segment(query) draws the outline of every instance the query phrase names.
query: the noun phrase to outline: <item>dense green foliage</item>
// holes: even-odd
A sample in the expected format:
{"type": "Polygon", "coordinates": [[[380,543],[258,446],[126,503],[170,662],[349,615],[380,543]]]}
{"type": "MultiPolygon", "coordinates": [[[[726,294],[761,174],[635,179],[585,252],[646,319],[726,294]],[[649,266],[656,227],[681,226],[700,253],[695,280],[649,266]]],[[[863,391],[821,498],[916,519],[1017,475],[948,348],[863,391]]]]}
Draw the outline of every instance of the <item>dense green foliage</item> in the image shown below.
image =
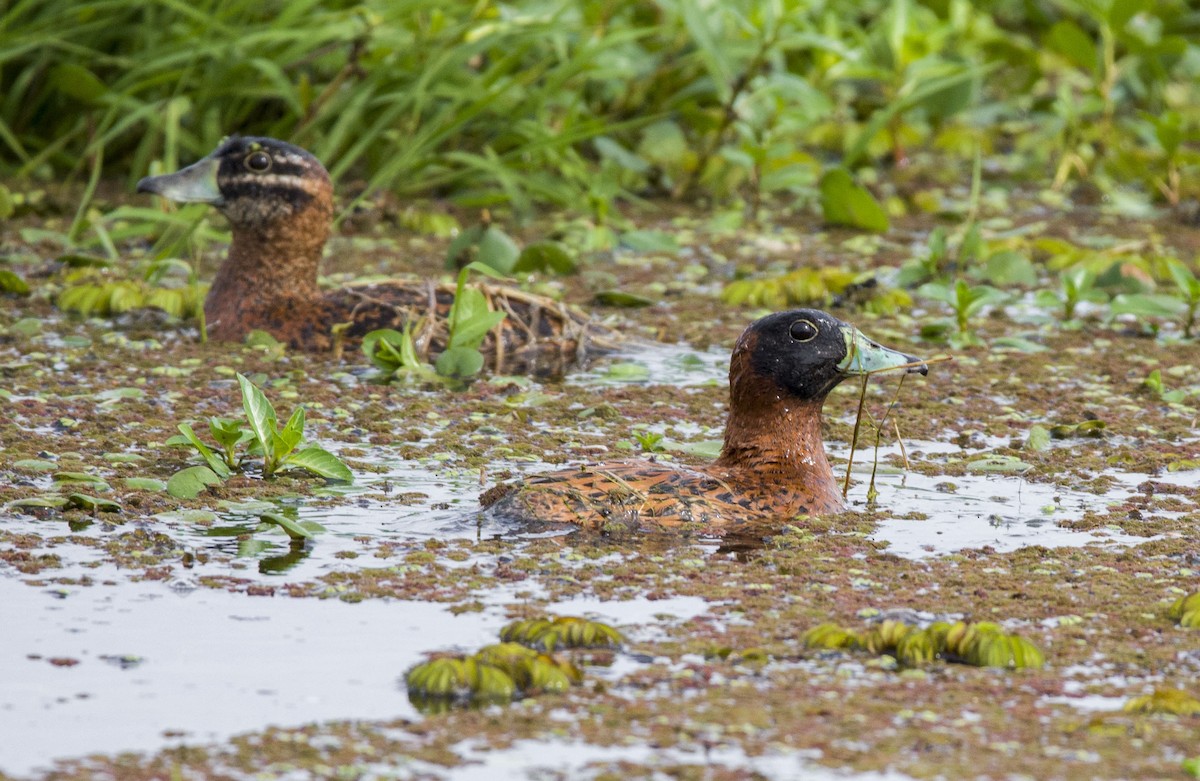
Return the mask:
{"type": "Polygon", "coordinates": [[[603,221],[615,199],[659,195],[761,198],[775,194],[817,203],[822,172],[840,163],[868,182],[877,165],[937,160],[930,173],[962,179],[977,151],[1008,173],[1065,184],[1086,178],[1109,192],[1124,184],[1171,202],[1196,191],[1200,151],[1184,142],[1200,128],[1200,16],[1186,0],[825,0],[664,0],[616,3],[599,0],[516,0],[500,3],[441,0],[301,0],[289,3],[210,0],[194,2],[19,0],[6,6],[0,43],[0,171],[9,176],[56,177],[142,176],[159,160],[167,170],[209,152],[223,135],[235,132],[274,135],[310,148],[340,177],[350,174],[401,194],[449,194],[468,206],[510,205],[520,214],[541,203],[582,207],[603,221]]]}

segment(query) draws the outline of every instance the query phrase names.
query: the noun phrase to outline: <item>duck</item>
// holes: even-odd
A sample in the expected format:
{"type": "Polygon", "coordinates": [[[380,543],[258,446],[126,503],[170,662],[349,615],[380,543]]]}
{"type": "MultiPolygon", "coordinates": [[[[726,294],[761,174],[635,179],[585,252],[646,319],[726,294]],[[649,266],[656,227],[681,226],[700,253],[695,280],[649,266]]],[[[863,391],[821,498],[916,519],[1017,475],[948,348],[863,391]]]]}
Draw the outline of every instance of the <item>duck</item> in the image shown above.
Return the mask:
{"type": "MultiPolygon", "coordinates": [[[[314,155],[301,147],[270,137],[231,136],[203,159],[173,173],[146,177],[137,182],[136,192],[155,194],[176,202],[200,202],[214,206],[229,220],[233,240],[205,298],[204,309],[208,338],[221,341],[241,341],[253,330],[265,331],[294,349],[317,352],[354,347],[371,330],[419,325],[413,338],[419,355],[428,360],[445,350],[448,337],[446,322],[455,294],[455,285],[423,280],[394,279],[323,290],[317,284],[321,255],[333,229],[333,186],[327,169],[314,155]]],[[[494,372],[554,375],[585,360],[611,334],[574,308],[512,287],[478,283],[492,308],[507,316],[488,333],[480,349],[494,372]]]]}
{"type": "Polygon", "coordinates": [[[797,309],[768,315],[747,326],[732,350],[729,372],[729,411],[719,458],[705,466],[687,467],[648,460],[630,460],[589,464],[533,476],[519,483],[497,485],[480,496],[485,511],[500,520],[546,526],[572,525],[595,531],[689,529],[710,537],[782,525],[799,516],[832,513],[844,509],[841,493],[826,455],[822,439],[822,406],[829,393],[846,378],[893,369],[927,375],[927,362],[867,339],[858,328],[815,309],[797,309]]]}

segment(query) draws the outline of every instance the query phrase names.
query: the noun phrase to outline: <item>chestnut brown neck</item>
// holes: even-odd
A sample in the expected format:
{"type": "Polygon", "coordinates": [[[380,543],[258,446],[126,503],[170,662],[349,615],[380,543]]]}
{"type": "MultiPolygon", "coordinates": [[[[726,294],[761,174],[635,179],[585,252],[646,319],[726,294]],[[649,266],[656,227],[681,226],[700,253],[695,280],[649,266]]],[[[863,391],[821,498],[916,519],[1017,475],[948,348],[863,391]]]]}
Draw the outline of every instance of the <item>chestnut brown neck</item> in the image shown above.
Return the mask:
{"type": "Polygon", "coordinates": [[[817,511],[837,510],[842,507],[840,492],[823,447],[821,412],[824,398],[800,399],[786,392],[770,379],[758,375],[751,369],[749,351],[740,347],[733,355],[730,374],[730,412],[725,431],[723,449],[712,467],[726,472],[730,480],[744,484],[741,490],[775,496],[777,502],[792,494],[796,495],[795,503],[817,511]]]}
{"type": "Polygon", "coordinates": [[[269,308],[278,311],[279,304],[298,305],[315,302],[320,296],[317,280],[321,254],[329,235],[332,218],[332,201],[318,196],[293,213],[268,217],[240,214],[235,203],[225,210],[233,223],[233,239],[227,256],[218,270],[205,302],[205,312],[211,336],[221,339],[240,339],[249,331],[262,326],[255,314],[269,308]]]}

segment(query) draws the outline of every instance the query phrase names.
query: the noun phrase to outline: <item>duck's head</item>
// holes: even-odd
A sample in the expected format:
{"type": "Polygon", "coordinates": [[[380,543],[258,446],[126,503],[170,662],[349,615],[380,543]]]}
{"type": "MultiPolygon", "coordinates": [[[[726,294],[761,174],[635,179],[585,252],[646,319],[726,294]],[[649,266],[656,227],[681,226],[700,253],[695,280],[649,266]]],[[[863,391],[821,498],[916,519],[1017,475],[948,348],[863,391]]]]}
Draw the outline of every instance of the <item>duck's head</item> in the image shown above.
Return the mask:
{"type": "Polygon", "coordinates": [[[734,406],[759,400],[784,401],[791,399],[820,402],[835,386],[848,377],[904,367],[910,373],[927,374],[928,368],[921,359],[883,346],[867,338],[855,327],[819,310],[797,309],[767,316],[751,324],[737,341],[731,361],[730,380],[734,406]]]}
{"type": "Polygon", "coordinates": [[[225,140],[212,153],[195,163],[175,173],[144,178],[137,183],[137,192],[156,193],[176,202],[200,202],[214,205],[228,217],[234,229],[269,230],[273,224],[294,219],[301,214],[317,212],[311,230],[318,230],[317,222],[328,222],[332,212],[332,187],[328,172],[319,160],[304,149],[272,138],[234,136],[225,140]]]}

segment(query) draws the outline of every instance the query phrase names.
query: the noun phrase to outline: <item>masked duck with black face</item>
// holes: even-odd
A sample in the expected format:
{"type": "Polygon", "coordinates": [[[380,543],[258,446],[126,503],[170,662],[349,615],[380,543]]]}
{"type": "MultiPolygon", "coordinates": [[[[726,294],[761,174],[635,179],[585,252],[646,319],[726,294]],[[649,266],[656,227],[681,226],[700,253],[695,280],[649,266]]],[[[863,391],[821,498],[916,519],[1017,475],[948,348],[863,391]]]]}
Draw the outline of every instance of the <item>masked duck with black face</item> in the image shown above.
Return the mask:
{"type": "Polygon", "coordinates": [[[735,344],[729,371],[730,401],[722,451],[712,464],[691,468],[644,460],[592,464],[533,476],[516,485],[498,485],[483,495],[480,502],[499,518],[537,524],[571,524],[601,530],[614,521],[644,529],[696,525],[698,532],[717,536],[774,523],[777,527],[798,516],[840,511],[844,506],[823,446],[821,409],[829,392],[846,378],[892,368],[923,374],[929,370],[920,359],[884,347],[866,338],[858,329],[818,310],[800,309],[765,316],[748,327],[735,344]]]}

